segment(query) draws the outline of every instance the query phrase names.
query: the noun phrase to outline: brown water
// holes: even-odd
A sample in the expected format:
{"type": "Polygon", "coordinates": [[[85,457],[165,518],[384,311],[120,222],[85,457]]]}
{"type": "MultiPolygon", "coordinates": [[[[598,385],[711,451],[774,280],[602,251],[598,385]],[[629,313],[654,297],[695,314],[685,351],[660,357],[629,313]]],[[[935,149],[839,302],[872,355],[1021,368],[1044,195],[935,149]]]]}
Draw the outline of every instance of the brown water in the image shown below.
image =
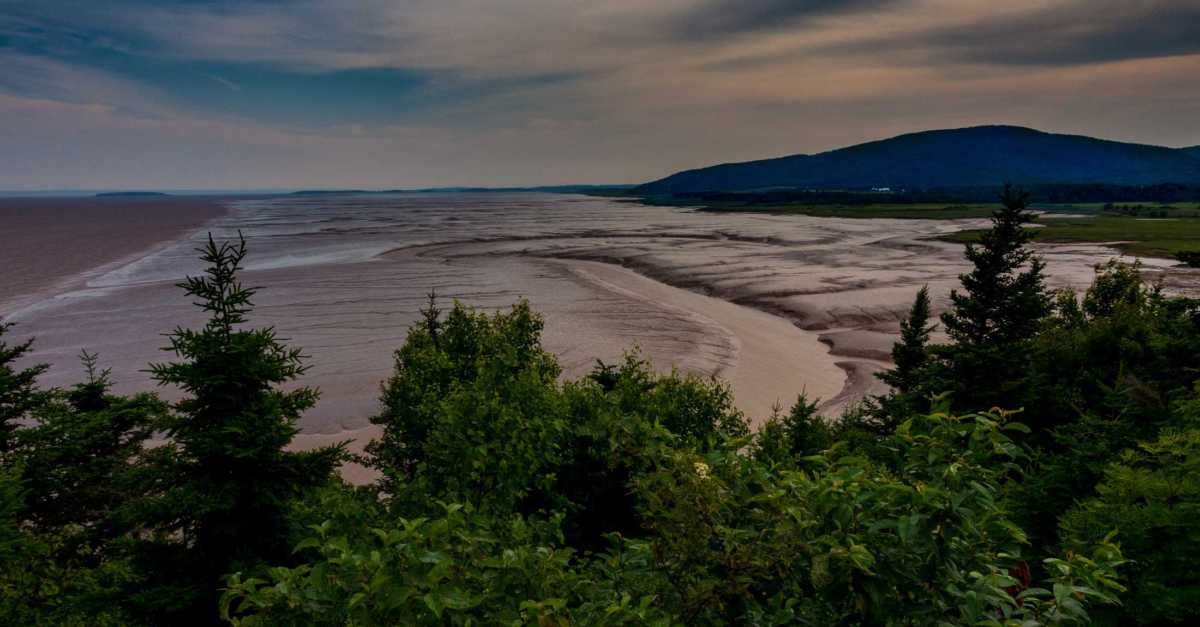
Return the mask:
{"type": "Polygon", "coordinates": [[[110,198],[0,198],[0,281],[0,312],[39,300],[43,296],[61,292],[109,265],[130,261],[157,246],[171,242],[226,211],[215,199],[167,197],[110,198]]]}
{"type": "MultiPolygon", "coordinates": [[[[789,404],[801,390],[838,406],[876,388],[870,374],[882,367],[900,319],[920,285],[929,284],[939,304],[965,268],[960,246],[929,240],[929,236],[980,224],[969,221],[862,220],[696,212],[570,195],[496,193],[267,198],[231,201],[228,214],[132,262],[86,276],[79,287],[0,308],[21,323],[20,333],[38,335],[37,358],[55,364],[46,382],[65,385],[81,376],[75,357],[81,347],[100,352],[123,391],[146,388],[145,364],[167,358],[160,335],[178,324],[197,325],[203,318],[171,283],[200,269],[192,251],[209,228],[219,238],[245,234],[250,248],[245,281],[267,287],[258,294],[254,323],[272,325],[311,355],[313,367],[304,381],[321,387],[324,398],[303,423],[308,434],[361,433],[375,407],[379,384],[391,371],[392,356],[430,291],[492,309],[525,297],[547,317],[546,341],[572,377],[586,372],[598,357],[610,362],[636,343],[658,365],[730,377],[742,408],[759,420],[775,400],[789,404]]],[[[1079,287],[1090,281],[1092,265],[1113,254],[1102,246],[1043,247],[1052,284],[1079,287]]],[[[1196,274],[1155,262],[1178,289],[1191,289],[1196,274]]],[[[57,254],[29,244],[12,257],[43,259],[57,254]]]]}

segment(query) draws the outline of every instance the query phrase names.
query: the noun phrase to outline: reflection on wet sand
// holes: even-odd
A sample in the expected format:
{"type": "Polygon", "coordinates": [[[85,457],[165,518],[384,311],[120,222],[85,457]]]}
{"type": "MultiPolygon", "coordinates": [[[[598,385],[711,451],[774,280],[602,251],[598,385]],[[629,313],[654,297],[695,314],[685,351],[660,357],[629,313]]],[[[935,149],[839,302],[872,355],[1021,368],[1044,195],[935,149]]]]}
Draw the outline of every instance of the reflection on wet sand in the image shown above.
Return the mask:
{"type": "MultiPolygon", "coordinates": [[[[321,440],[362,435],[393,356],[429,291],[484,308],[504,307],[523,297],[546,316],[545,341],[572,378],[586,373],[598,358],[611,361],[636,344],[657,366],[728,377],[741,409],[760,421],[777,399],[786,406],[801,392],[824,401],[827,414],[879,388],[871,373],[885,366],[891,341],[916,289],[928,283],[939,307],[965,267],[959,245],[932,240],[931,236],[981,224],[975,221],[861,220],[700,212],[643,206],[600,198],[542,194],[408,194],[389,196],[282,197],[233,201],[228,213],[174,244],[88,280],[86,286],[7,310],[21,323],[20,332],[39,336],[37,357],[56,365],[47,382],[67,384],[81,376],[74,358],[81,347],[100,352],[123,391],[146,387],[145,363],[166,358],[157,334],[201,320],[172,283],[198,267],[191,251],[209,229],[218,239],[243,233],[251,245],[245,282],[262,286],[253,322],[272,325],[313,358],[305,382],[322,388],[322,402],[304,418],[305,439],[321,440]]],[[[1091,280],[1092,265],[1114,254],[1107,247],[1042,246],[1051,286],[1083,287],[1091,280]]],[[[1193,291],[1196,273],[1153,260],[1150,264],[1175,291],[1193,291]]]]}

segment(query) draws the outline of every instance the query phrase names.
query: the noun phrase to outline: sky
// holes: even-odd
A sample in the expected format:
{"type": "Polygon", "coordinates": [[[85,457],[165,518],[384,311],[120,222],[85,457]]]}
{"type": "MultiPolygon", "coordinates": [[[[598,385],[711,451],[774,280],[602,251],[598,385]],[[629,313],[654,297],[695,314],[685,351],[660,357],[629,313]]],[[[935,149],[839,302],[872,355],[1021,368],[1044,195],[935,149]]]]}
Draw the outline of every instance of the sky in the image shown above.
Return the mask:
{"type": "Polygon", "coordinates": [[[0,190],[358,188],[644,182],[684,169],[716,163],[815,152],[918,130],[1000,123],[1168,146],[1200,145],[1200,0],[261,0],[0,0],[0,190]]]}

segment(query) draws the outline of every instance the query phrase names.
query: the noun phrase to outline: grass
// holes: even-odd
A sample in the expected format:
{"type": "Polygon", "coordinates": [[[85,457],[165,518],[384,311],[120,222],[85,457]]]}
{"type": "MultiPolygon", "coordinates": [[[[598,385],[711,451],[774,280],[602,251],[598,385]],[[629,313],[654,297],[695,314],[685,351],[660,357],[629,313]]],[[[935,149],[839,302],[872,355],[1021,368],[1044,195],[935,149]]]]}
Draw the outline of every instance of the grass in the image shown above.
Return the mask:
{"type": "Polygon", "coordinates": [[[988,217],[998,205],[987,203],[955,204],[937,203],[877,203],[851,204],[773,203],[730,201],[701,201],[652,198],[642,198],[639,202],[660,206],[696,207],[700,211],[762,213],[784,215],[805,215],[821,217],[923,219],[955,219],[988,217]]]}
{"type": "MultiPolygon", "coordinates": [[[[1200,251],[1200,202],[1165,203],[1149,202],[1122,202],[1111,208],[1107,203],[1035,203],[1031,208],[1052,214],[1039,221],[1042,226],[1036,230],[1036,242],[1069,242],[1109,243],[1126,254],[1149,257],[1173,258],[1177,252],[1200,251]],[[1137,216],[1118,214],[1138,207],[1137,216]]],[[[637,201],[657,205],[695,207],[702,211],[768,213],[850,218],[955,219],[989,217],[998,204],[982,203],[947,204],[943,203],[874,203],[852,204],[774,203],[736,201],[700,201],[657,198],[642,198],[637,201]]],[[[969,242],[977,239],[979,231],[969,230],[942,236],[945,241],[969,242]]]]}
{"type": "MultiPolygon", "coordinates": [[[[1119,202],[1121,203],[1110,203],[1117,208],[1128,207],[1141,207],[1140,216],[1146,217],[1153,212],[1166,212],[1168,217],[1200,217],[1200,202],[1159,203],[1155,202],[1119,202]]],[[[1045,207],[1052,207],[1054,211],[1066,213],[1078,213],[1099,214],[1104,212],[1109,203],[1075,203],[1073,204],[1063,204],[1045,205],[1045,207]]]]}
{"type": "Polygon", "coordinates": [[[996,206],[991,204],[881,204],[817,204],[741,205],[727,206],[720,204],[705,206],[704,211],[737,211],[803,215],[823,217],[839,217],[868,219],[877,218],[912,219],[954,219],[989,217],[996,206]]]}
{"type": "MultiPolygon", "coordinates": [[[[1036,229],[1035,241],[1064,243],[1081,242],[1113,242],[1114,247],[1127,254],[1149,257],[1174,258],[1175,253],[1185,251],[1200,251],[1200,217],[1177,217],[1162,219],[1147,219],[1122,216],[1099,215],[1092,217],[1076,217],[1044,219],[1040,221],[1042,228],[1036,229]]],[[[977,239],[979,231],[962,231],[941,238],[950,241],[968,242],[977,239]]],[[[1167,214],[1190,216],[1194,208],[1178,208],[1167,214]]]]}
{"type": "MultiPolygon", "coordinates": [[[[736,200],[696,200],[650,197],[637,200],[642,203],[664,206],[677,206],[694,207],[702,211],[725,212],[741,212],[869,219],[882,218],[909,219],[961,219],[989,217],[998,204],[992,203],[864,203],[843,204],[750,202],[736,200]]],[[[1140,206],[1140,216],[1164,214],[1168,217],[1200,218],[1200,203],[1194,202],[1167,204],[1166,203],[1118,203],[1119,206],[1140,206]]],[[[1052,213],[1099,215],[1105,210],[1105,203],[1084,203],[1060,204],[1038,203],[1031,208],[1052,213]]]]}

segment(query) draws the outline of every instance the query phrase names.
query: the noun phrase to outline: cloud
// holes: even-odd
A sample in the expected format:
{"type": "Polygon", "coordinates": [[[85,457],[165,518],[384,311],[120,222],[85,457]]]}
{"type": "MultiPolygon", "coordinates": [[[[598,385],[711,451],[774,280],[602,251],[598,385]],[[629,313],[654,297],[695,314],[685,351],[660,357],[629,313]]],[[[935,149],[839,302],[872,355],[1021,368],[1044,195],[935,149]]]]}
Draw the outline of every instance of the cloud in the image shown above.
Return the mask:
{"type": "Polygon", "coordinates": [[[265,0],[230,2],[219,0],[43,0],[0,12],[0,96],[38,103],[0,114],[0,134],[11,149],[0,169],[0,187],[58,179],[64,173],[134,188],[156,184],[234,186],[377,186],[635,181],[714,162],[821,150],[917,129],[1000,122],[1178,145],[1200,143],[1200,78],[1193,53],[1197,0],[1119,3],[1112,0],[847,0],[608,0],[600,2],[549,0],[265,0]]]}
{"type": "Polygon", "coordinates": [[[5,71],[0,73],[0,93],[55,101],[74,104],[95,105],[146,117],[160,117],[168,112],[161,104],[162,94],[154,88],[135,81],[125,80],[105,73],[95,72],[47,57],[0,51],[0,59],[5,71]]]}
{"type": "Polygon", "coordinates": [[[242,91],[242,86],[230,80],[218,75],[211,75],[210,78],[218,84],[232,91],[237,92],[242,91]]]}
{"type": "Polygon", "coordinates": [[[719,39],[749,33],[782,29],[799,25],[824,17],[884,11],[901,4],[904,0],[708,0],[699,6],[680,15],[674,25],[674,31],[680,38],[694,40],[719,39]]]}
{"type": "MultiPolygon", "coordinates": [[[[130,86],[129,92],[154,91],[161,106],[223,117],[246,118],[273,125],[327,126],[350,122],[375,125],[417,121],[477,125],[487,120],[478,116],[451,121],[457,108],[477,110],[480,101],[498,101],[515,92],[536,93],[552,86],[578,80],[584,75],[569,64],[552,65],[560,70],[490,71],[457,63],[425,64],[403,58],[413,52],[399,31],[373,37],[361,29],[382,29],[389,21],[382,15],[356,13],[327,1],[308,1],[282,12],[271,2],[256,2],[225,5],[190,3],[152,6],[119,0],[104,13],[96,13],[90,5],[79,5],[76,20],[65,22],[58,17],[71,11],[46,9],[0,19],[0,56],[7,61],[0,89],[17,94],[50,97],[72,102],[108,102],[91,86],[98,82],[130,86]]],[[[431,50],[426,56],[441,58],[431,50]]]]}
{"type": "Polygon", "coordinates": [[[895,34],[832,46],[825,51],[869,53],[906,52],[918,54],[928,61],[941,64],[972,63],[1019,66],[1064,66],[1172,56],[1200,54],[1200,0],[1153,0],[1132,2],[1128,0],[1071,0],[1067,2],[1040,4],[1031,9],[1015,6],[1000,14],[990,14],[974,20],[907,33],[895,34]]]}

